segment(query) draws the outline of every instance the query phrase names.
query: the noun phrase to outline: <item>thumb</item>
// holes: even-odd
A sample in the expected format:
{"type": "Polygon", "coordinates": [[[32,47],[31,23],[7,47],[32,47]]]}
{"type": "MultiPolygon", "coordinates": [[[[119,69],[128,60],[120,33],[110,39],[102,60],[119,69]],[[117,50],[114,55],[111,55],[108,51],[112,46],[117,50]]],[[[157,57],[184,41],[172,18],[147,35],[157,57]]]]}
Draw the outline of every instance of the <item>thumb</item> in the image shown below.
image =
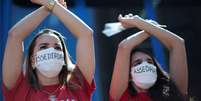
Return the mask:
{"type": "Polygon", "coordinates": [[[119,22],[123,17],[122,14],[119,14],[118,18],[119,22]]]}

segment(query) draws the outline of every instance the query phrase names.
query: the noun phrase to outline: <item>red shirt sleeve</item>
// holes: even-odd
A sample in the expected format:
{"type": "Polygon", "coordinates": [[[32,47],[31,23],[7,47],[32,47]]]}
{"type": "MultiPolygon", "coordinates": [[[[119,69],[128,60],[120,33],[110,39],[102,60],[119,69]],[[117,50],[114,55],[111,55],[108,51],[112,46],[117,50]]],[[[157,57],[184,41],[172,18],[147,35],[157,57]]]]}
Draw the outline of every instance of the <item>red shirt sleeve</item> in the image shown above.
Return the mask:
{"type": "Polygon", "coordinates": [[[95,89],[95,83],[93,79],[91,83],[91,84],[87,81],[85,77],[80,70],[78,66],[76,66],[73,72],[73,79],[72,80],[74,84],[79,85],[81,89],[79,90],[81,91],[77,92],[77,95],[80,95],[81,98],[87,99],[89,99],[84,96],[88,96],[90,98],[92,94],[95,89]]]}
{"type": "Polygon", "coordinates": [[[85,77],[82,73],[79,68],[78,68],[82,77],[83,81],[83,83],[82,88],[86,91],[87,91],[88,94],[91,94],[95,89],[95,85],[94,78],[91,83],[91,84],[87,81],[85,77]]]}

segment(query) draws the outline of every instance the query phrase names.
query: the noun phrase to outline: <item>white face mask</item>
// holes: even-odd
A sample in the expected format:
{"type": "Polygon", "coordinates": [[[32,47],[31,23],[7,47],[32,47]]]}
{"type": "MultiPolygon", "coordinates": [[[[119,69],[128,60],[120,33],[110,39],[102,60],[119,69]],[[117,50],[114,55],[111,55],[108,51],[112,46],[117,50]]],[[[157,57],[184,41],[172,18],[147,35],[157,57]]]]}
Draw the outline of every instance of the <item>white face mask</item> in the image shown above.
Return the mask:
{"type": "Polygon", "coordinates": [[[148,89],[154,85],[157,79],[157,77],[156,66],[155,66],[152,64],[145,62],[141,63],[141,64],[131,68],[131,72],[132,80],[136,85],[138,87],[142,89],[148,89]]]}
{"type": "Polygon", "coordinates": [[[59,51],[53,48],[47,48],[49,49],[45,49],[37,52],[36,54],[35,61],[35,65],[36,69],[38,69],[41,74],[49,78],[57,76],[60,72],[64,64],[64,55],[62,51],[59,51]]]}

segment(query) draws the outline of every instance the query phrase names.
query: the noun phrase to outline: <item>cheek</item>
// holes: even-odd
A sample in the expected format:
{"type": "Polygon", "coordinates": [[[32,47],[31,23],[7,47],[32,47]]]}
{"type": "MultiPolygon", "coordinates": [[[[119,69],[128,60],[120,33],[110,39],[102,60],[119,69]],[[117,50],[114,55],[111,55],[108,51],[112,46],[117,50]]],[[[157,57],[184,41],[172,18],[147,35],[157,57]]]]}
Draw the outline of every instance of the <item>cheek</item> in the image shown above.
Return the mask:
{"type": "Polygon", "coordinates": [[[34,47],[33,53],[31,59],[33,64],[34,62],[35,64],[35,59],[38,51],[37,47],[34,47]]]}
{"type": "Polygon", "coordinates": [[[32,55],[31,60],[31,64],[34,69],[35,67],[35,59],[32,55]]]}
{"type": "Polygon", "coordinates": [[[31,58],[31,64],[33,68],[35,68],[35,64],[36,60],[35,62],[36,54],[34,51],[33,54],[30,58],[31,58]]]}
{"type": "Polygon", "coordinates": [[[130,68],[131,68],[135,65],[134,58],[133,56],[130,61],[130,68]]]}
{"type": "Polygon", "coordinates": [[[130,67],[129,74],[129,78],[132,79],[132,72],[134,72],[133,68],[135,67],[130,67]]]}
{"type": "Polygon", "coordinates": [[[39,47],[35,46],[33,50],[33,55],[36,55],[37,51],[39,51],[39,47]]]}

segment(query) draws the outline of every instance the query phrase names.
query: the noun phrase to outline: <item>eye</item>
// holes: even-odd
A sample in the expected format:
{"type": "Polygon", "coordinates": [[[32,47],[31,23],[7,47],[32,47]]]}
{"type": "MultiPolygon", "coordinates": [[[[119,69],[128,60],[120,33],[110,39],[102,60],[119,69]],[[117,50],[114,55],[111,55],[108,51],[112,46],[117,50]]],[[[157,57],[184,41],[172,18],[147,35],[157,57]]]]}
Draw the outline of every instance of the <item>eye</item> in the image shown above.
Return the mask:
{"type": "Polygon", "coordinates": [[[154,63],[152,59],[148,59],[147,62],[151,64],[155,64],[154,63]]]}
{"type": "Polygon", "coordinates": [[[55,49],[61,51],[63,49],[59,46],[55,46],[55,49]]]}
{"type": "Polygon", "coordinates": [[[48,47],[45,45],[43,45],[39,47],[39,50],[47,49],[48,47]]]}
{"type": "Polygon", "coordinates": [[[134,61],[134,62],[132,66],[136,66],[142,63],[142,60],[138,60],[134,61]]]}

